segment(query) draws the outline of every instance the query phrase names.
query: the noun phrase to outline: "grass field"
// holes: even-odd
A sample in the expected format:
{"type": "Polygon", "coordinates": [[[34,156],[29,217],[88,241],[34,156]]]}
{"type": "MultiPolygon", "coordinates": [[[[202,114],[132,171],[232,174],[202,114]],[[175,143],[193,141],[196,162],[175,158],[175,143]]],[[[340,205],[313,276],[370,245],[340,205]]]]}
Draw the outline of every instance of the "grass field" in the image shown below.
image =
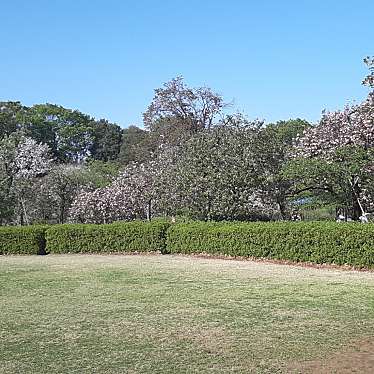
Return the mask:
{"type": "Polygon", "coordinates": [[[374,348],[374,273],[308,268],[262,263],[161,255],[148,256],[48,255],[49,256],[0,257],[0,373],[257,373],[352,372],[352,367],[362,372],[374,370],[373,352],[374,348]]]}

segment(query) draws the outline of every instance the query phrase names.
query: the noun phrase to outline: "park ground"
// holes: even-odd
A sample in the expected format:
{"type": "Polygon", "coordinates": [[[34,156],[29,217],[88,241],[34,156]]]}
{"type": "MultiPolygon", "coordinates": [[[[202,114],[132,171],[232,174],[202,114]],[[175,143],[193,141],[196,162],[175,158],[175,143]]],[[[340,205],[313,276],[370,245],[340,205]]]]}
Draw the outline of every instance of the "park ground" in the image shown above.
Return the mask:
{"type": "Polygon", "coordinates": [[[256,262],[163,255],[49,255],[45,256],[0,256],[0,373],[275,373],[372,373],[374,369],[374,273],[331,269],[322,269],[256,262]]]}

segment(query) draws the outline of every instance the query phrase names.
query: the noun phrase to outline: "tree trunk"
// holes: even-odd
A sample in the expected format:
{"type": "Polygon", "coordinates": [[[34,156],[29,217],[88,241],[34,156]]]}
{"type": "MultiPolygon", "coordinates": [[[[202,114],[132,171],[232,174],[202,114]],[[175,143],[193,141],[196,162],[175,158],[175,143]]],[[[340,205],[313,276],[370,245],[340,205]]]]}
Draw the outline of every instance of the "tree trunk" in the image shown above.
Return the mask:
{"type": "Polygon", "coordinates": [[[60,215],[59,220],[61,224],[65,223],[65,202],[63,199],[60,206],[60,215]]]}
{"type": "Polygon", "coordinates": [[[21,225],[24,225],[26,222],[26,225],[29,225],[29,222],[26,210],[26,207],[23,198],[21,198],[21,225]]]}
{"type": "Polygon", "coordinates": [[[152,217],[152,210],[151,212],[152,206],[152,201],[151,198],[148,202],[147,207],[147,220],[150,221],[151,221],[152,217]]]}
{"type": "Polygon", "coordinates": [[[353,177],[352,180],[351,184],[352,190],[352,219],[356,221],[358,221],[360,216],[365,214],[363,213],[365,213],[360,201],[360,198],[361,190],[358,184],[358,180],[355,180],[353,177]]]}
{"type": "Polygon", "coordinates": [[[207,221],[211,221],[211,199],[209,198],[207,207],[206,218],[207,221]]]}
{"type": "Polygon", "coordinates": [[[354,221],[358,221],[360,216],[363,214],[361,209],[360,205],[356,196],[353,196],[352,207],[352,218],[354,221]]]}
{"type": "Polygon", "coordinates": [[[285,202],[284,199],[278,198],[277,201],[282,220],[288,220],[289,218],[289,216],[287,212],[287,207],[285,202]]]}

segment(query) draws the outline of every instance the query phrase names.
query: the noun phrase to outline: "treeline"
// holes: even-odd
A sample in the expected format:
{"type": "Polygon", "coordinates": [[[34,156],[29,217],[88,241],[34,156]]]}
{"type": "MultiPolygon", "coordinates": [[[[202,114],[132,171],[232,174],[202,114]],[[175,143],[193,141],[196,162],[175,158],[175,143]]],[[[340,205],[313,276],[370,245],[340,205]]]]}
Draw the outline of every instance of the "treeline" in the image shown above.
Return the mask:
{"type": "Polygon", "coordinates": [[[104,119],[96,120],[90,116],[77,110],[67,109],[61,106],[50,104],[40,104],[29,107],[23,105],[19,102],[0,102],[0,138],[3,139],[10,136],[20,135],[34,139],[38,143],[46,144],[49,148],[51,156],[56,163],[70,163],[75,164],[90,160],[97,160],[105,162],[116,161],[127,163],[135,158],[135,152],[143,150],[135,150],[133,146],[140,146],[146,136],[146,131],[134,126],[123,129],[118,125],[104,119]]]}
{"type": "MultiPolygon", "coordinates": [[[[299,209],[305,206],[335,206],[354,219],[365,217],[372,210],[374,158],[374,97],[372,91],[363,103],[332,113],[324,113],[318,124],[312,125],[304,120],[298,119],[266,124],[261,121],[251,121],[241,114],[230,112],[230,107],[221,96],[206,87],[189,88],[180,76],[156,89],[154,97],[144,115],[144,129],[133,126],[124,129],[104,119],[98,120],[80,112],[49,104],[27,107],[18,102],[0,102],[0,224],[64,223],[69,222],[98,223],[181,215],[198,220],[286,220],[296,216],[299,209]]],[[[369,74],[364,83],[373,87],[373,74],[369,74]]],[[[366,59],[369,68],[373,68],[373,60],[366,59]]]]}

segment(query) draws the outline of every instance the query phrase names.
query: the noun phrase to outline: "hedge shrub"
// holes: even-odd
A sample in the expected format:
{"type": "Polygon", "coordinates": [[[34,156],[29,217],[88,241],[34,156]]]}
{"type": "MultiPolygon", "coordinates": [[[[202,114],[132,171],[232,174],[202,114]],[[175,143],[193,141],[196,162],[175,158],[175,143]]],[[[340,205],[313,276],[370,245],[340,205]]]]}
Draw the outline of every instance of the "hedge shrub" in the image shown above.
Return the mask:
{"type": "Polygon", "coordinates": [[[156,222],[146,222],[135,221],[131,222],[125,222],[102,225],[86,224],[69,224],[52,226],[46,231],[47,251],[51,253],[89,253],[122,252],[134,252],[159,251],[164,252],[166,245],[166,233],[169,223],[160,221],[156,222]]]}
{"type": "Polygon", "coordinates": [[[226,223],[216,223],[196,222],[171,225],[163,220],[149,223],[137,221],[100,225],[74,224],[48,226],[0,227],[0,254],[43,254],[47,251],[53,253],[95,253],[160,251],[164,253],[205,253],[210,254],[275,259],[299,262],[326,263],[359,267],[374,268],[374,224],[322,222],[226,223]]]}
{"type": "Polygon", "coordinates": [[[45,236],[46,226],[24,226],[22,227],[12,226],[10,227],[0,227],[0,254],[45,254],[45,236]]]}
{"type": "Polygon", "coordinates": [[[310,262],[322,264],[326,263],[330,264],[345,265],[370,268],[374,267],[374,224],[319,222],[300,222],[244,223],[206,223],[198,222],[187,224],[178,224],[173,226],[168,230],[167,245],[167,251],[171,253],[203,253],[219,255],[239,256],[285,260],[297,262],[310,262]]]}

